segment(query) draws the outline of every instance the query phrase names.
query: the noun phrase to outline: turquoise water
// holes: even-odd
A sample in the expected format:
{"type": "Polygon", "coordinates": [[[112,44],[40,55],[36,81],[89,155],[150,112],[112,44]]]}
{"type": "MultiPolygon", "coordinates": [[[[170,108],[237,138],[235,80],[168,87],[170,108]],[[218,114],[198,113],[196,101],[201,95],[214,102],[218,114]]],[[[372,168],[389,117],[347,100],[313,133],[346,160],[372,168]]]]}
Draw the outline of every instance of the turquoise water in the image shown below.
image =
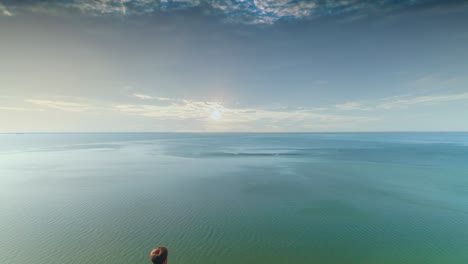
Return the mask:
{"type": "Polygon", "coordinates": [[[468,133],[340,133],[306,134],[236,134],[103,133],[95,134],[0,134],[0,263],[87,263],[149,263],[148,256],[151,247],[165,244],[169,249],[169,263],[338,263],[357,264],[414,263],[435,264],[468,263],[468,133]]]}

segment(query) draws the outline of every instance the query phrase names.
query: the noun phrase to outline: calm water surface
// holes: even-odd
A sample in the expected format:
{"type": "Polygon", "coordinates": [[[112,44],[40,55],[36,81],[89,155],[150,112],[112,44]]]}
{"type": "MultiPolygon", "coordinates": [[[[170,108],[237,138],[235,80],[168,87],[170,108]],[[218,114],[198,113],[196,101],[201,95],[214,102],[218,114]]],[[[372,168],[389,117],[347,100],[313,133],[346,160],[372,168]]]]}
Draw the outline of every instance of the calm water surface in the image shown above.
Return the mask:
{"type": "Polygon", "coordinates": [[[459,264],[468,263],[468,133],[348,133],[312,134],[190,134],[134,133],[102,134],[0,134],[0,263],[62,264],[66,263],[99,264],[148,263],[148,253],[155,245],[165,245],[170,248],[169,264],[226,263],[311,263],[384,264],[389,263],[459,264]]]}

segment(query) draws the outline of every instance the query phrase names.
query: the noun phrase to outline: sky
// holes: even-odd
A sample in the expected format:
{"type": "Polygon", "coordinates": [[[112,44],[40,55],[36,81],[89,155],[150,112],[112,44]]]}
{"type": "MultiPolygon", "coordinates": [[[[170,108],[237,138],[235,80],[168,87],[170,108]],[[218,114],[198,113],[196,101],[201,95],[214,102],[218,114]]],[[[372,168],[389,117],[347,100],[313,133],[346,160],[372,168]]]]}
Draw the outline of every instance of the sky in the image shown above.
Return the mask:
{"type": "Polygon", "coordinates": [[[0,132],[305,132],[392,131],[468,131],[468,1],[438,0],[157,0],[0,0],[0,132]]]}

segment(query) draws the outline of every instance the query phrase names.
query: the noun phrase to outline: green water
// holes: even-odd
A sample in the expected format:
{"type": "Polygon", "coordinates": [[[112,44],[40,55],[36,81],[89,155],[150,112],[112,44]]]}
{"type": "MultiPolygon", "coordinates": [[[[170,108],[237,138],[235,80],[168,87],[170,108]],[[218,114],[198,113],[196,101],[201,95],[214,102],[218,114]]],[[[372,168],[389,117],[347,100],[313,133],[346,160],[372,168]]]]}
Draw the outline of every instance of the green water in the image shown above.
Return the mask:
{"type": "Polygon", "coordinates": [[[169,248],[169,264],[196,263],[343,263],[351,264],[384,263],[468,264],[468,134],[395,133],[391,134],[46,134],[0,135],[0,263],[36,263],[41,264],[84,263],[149,263],[148,254],[152,247],[163,244],[169,248]]]}

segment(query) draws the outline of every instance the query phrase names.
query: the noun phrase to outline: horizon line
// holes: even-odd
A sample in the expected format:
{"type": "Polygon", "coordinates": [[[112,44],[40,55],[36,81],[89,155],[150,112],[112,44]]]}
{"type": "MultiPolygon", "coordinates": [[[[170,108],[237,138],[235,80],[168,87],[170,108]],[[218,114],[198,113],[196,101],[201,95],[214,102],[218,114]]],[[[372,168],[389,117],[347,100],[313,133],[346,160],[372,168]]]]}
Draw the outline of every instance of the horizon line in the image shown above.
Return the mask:
{"type": "Polygon", "coordinates": [[[271,131],[267,132],[249,131],[234,131],[230,132],[224,131],[80,131],[66,131],[60,132],[56,131],[40,132],[0,132],[0,135],[17,134],[15,135],[24,134],[123,134],[127,133],[142,134],[166,134],[170,133],[175,134],[325,134],[327,133],[332,134],[341,133],[468,133],[468,131],[458,130],[432,130],[420,130],[422,131],[414,130],[395,130],[393,131],[301,131],[287,131],[283,132],[271,131]]]}

